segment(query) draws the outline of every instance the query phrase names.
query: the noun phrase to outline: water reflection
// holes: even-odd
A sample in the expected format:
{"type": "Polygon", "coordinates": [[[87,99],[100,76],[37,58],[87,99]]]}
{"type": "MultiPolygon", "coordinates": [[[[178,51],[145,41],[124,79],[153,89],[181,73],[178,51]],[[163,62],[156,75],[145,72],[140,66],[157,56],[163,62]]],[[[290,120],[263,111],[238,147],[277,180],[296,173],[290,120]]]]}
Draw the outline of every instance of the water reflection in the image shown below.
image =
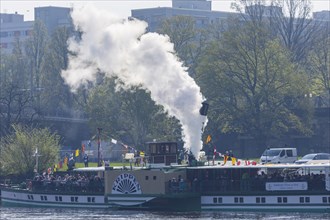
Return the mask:
{"type": "Polygon", "coordinates": [[[129,211],[86,209],[65,209],[43,208],[36,208],[0,207],[0,220],[26,219],[41,220],[66,220],[71,219],[78,220],[101,219],[114,219],[118,220],[123,219],[139,219],[148,220],[169,219],[173,220],[180,219],[198,219],[202,220],[211,219],[219,219],[234,220],[239,219],[254,220],[301,219],[311,220],[318,219],[330,219],[330,214],[314,213],[268,213],[246,212],[179,212],[163,212],[141,211],[129,211]]]}

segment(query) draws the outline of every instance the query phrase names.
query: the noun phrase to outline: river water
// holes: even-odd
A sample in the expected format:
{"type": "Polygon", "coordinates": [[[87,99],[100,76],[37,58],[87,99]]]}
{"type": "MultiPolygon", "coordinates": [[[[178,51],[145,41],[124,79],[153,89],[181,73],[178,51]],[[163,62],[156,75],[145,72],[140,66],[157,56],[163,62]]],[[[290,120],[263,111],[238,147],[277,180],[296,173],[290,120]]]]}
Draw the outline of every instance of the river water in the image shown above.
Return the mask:
{"type": "Polygon", "coordinates": [[[27,219],[36,220],[69,220],[67,219],[82,220],[107,219],[113,219],[117,220],[124,219],[140,219],[146,220],[169,219],[173,220],[178,219],[194,219],[198,220],[215,219],[238,220],[244,219],[249,220],[278,220],[276,219],[284,220],[288,219],[293,220],[299,219],[316,220],[330,219],[330,213],[326,214],[318,213],[278,213],[274,212],[270,213],[246,212],[222,212],[218,211],[188,212],[163,212],[141,211],[129,211],[86,209],[66,209],[44,208],[29,208],[7,207],[0,207],[0,219],[3,220],[27,219]]]}

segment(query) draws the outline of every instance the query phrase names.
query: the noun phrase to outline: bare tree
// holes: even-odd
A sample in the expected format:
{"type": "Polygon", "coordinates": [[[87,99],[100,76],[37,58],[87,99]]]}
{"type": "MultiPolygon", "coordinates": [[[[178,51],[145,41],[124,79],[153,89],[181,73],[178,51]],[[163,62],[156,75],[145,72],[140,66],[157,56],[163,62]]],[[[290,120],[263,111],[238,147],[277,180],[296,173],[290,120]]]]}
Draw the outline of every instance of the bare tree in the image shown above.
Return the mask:
{"type": "Polygon", "coordinates": [[[158,30],[159,33],[165,34],[169,36],[171,41],[174,45],[174,48],[178,56],[184,63],[189,69],[190,76],[195,76],[195,69],[197,65],[197,62],[201,54],[202,49],[205,44],[205,37],[206,35],[205,30],[200,29],[196,27],[196,22],[193,17],[185,16],[176,16],[164,20],[158,30]]]}
{"type": "Polygon", "coordinates": [[[329,105],[330,85],[330,39],[329,30],[325,30],[317,37],[317,43],[315,43],[312,49],[308,55],[308,64],[307,66],[310,74],[311,80],[313,83],[313,90],[312,92],[322,98],[322,102],[318,104],[318,106],[323,105],[329,105]]]}
{"type": "Polygon", "coordinates": [[[310,0],[272,0],[271,3],[272,8],[271,9],[271,16],[273,27],[277,32],[285,46],[291,51],[292,55],[292,60],[301,63],[306,63],[307,54],[313,44],[313,40],[318,33],[320,24],[311,19],[311,4],[310,0]]]}

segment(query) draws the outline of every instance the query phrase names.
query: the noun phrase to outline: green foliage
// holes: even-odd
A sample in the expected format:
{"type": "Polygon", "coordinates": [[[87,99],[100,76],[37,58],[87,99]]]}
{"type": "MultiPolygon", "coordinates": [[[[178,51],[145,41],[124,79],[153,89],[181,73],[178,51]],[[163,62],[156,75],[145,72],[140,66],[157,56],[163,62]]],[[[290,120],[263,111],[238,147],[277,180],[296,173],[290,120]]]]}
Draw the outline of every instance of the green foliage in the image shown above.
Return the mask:
{"type": "Polygon", "coordinates": [[[198,70],[198,83],[201,85],[203,93],[215,109],[214,111],[210,106],[210,126],[214,129],[213,123],[217,125],[220,132],[225,133],[236,132],[250,135],[260,140],[266,140],[270,138],[279,137],[287,132],[297,132],[301,134],[310,134],[309,124],[312,112],[308,102],[303,99],[304,95],[308,91],[306,74],[293,63],[290,62],[290,54],[283,48],[278,40],[271,37],[265,26],[251,22],[242,23],[234,20],[228,26],[228,28],[221,38],[210,42],[198,70]],[[305,114],[297,114],[295,109],[299,109],[305,114]]]}
{"type": "Polygon", "coordinates": [[[61,71],[67,68],[68,64],[68,54],[67,41],[70,35],[68,28],[64,27],[60,27],[54,31],[50,41],[49,49],[45,55],[46,58],[44,62],[44,66],[46,71],[41,75],[41,83],[43,88],[43,92],[41,94],[41,100],[43,107],[44,111],[51,115],[68,115],[68,111],[69,112],[76,107],[75,105],[74,94],[72,94],[69,87],[65,84],[61,75],[61,71]]]}
{"type": "Polygon", "coordinates": [[[58,162],[59,148],[59,143],[60,139],[58,135],[50,133],[49,129],[46,128],[42,129],[31,128],[23,126],[17,125],[13,125],[14,133],[11,135],[7,136],[2,139],[0,161],[2,173],[7,174],[29,174],[33,173],[36,163],[36,159],[33,155],[35,154],[36,148],[38,148],[38,152],[41,156],[39,158],[39,171],[45,170],[49,167],[51,167],[58,162]]]}
{"type": "Polygon", "coordinates": [[[105,136],[114,138],[137,147],[144,146],[145,143],[154,139],[161,141],[177,140],[181,135],[181,129],[177,120],[173,118],[169,118],[167,114],[164,113],[162,107],[155,105],[154,101],[151,100],[149,93],[142,89],[137,87],[132,88],[128,91],[117,88],[114,78],[110,80],[106,79],[104,83],[94,88],[90,93],[87,104],[88,112],[90,119],[90,125],[92,130],[96,131],[98,127],[104,128],[102,132],[105,136]]]}
{"type": "Polygon", "coordinates": [[[185,66],[187,66],[190,74],[192,76],[194,75],[196,66],[206,39],[206,35],[205,30],[200,29],[194,24],[196,24],[195,20],[191,17],[187,16],[173,16],[173,17],[163,20],[158,31],[159,33],[168,35],[170,37],[170,41],[174,44],[174,48],[176,52],[178,57],[181,59],[185,66]]]}

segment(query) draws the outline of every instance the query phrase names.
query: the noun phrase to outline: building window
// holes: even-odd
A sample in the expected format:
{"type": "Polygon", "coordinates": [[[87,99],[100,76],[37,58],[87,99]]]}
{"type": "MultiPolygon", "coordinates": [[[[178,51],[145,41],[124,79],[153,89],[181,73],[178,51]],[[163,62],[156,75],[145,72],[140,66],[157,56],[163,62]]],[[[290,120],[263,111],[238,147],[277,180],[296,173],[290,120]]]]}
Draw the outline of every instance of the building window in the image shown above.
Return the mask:
{"type": "Polygon", "coordinates": [[[256,197],[256,203],[260,203],[260,197],[256,197]]]}
{"type": "Polygon", "coordinates": [[[262,197],[261,200],[262,203],[266,203],[266,201],[265,197],[262,197]]]}
{"type": "Polygon", "coordinates": [[[44,199],[44,197],[42,195],[41,198],[42,202],[44,199]]]}
{"type": "Polygon", "coordinates": [[[238,203],[238,197],[235,197],[234,200],[235,203],[238,203]]]}
{"type": "Polygon", "coordinates": [[[300,197],[300,203],[304,203],[304,197],[300,197]]]}
{"type": "Polygon", "coordinates": [[[223,203],[223,201],[222,197],[219,197],[218,199],[218,203],[223,203]]]}
{"type": "Polygon", "coordinates": [[[217,198],[215,196],[213,199],[213,203],[217,203],[217,198]]]}
{"type": "Polygon", "coordinates": [[[87,200],[89,202],[91,202],[91,197],[88,197],[87,200]]]}
{"type": "Polygon", "coordinates": [[[59,197],[59,201],[62,201],[62,197],[60,195],[59,197]]]}
{"type": "Polygon", "coordinates": [[[75,197],[75,202],[78,202],[78,197],[75,197]]]}
{"type": "Polygon", "coordinates": [[[153,176],[153,180],[156,180],[156,176],[153,176]]]}
{"type": "Polygon", "coordinates": [[[1,48],[7,48],[8,46],[8,44],[6,43],[1,43],[1,48]]]}
{"type": "Polygon", "coordinates": [[[0,32],[0,36],[1,38],[8,37],[8,32],[0,32]]]}
{"type": "Polygon", "coordinates": [[[14,31],[14,35],[15,37],[19,37],[20,35],[20,31],[14,31]]]}
{"type": "Polygon", "coordinates": [[[95,197],[92,197],[92,202],[95,203],[95,197]]]}
{"type": "Polygon", "coordinates": [[[278,203],[282,203],[282,197],[277,197],[277,201],[278,203]]]}
{"type": "Polygon", "coordinates": [[[310,203],[310,197],[305,197],[305,201],[306,203],[310,203]]]}
{"type": "Polygon", "coordinates": [[[145,176],[145,180],[148,180],[150,178],[147,176],[145,176]]]}
{"type": "Polygon", "coordinates": [[[240,203],[244,203],[244,198],[242,197],[239,198],[240,203]]]}
{"type": "Polygon", "coordinates": [[[58,201],[58,196],[55,196],[55,200],[58,201]]]}
{"type": "Polygon", "coordinates": [[[71,197],[71,202],[74,202],[74,197],[71,197]]]}

